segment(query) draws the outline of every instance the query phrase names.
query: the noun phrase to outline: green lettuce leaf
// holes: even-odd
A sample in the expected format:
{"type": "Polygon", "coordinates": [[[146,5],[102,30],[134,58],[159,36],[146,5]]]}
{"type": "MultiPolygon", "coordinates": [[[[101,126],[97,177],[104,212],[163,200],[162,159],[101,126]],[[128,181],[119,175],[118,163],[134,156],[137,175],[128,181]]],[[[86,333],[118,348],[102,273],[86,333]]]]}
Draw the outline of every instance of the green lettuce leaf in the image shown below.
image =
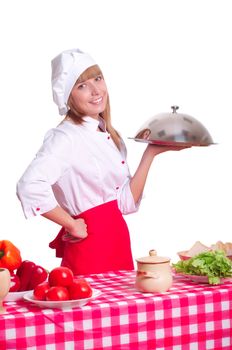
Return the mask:
{"type": "Polygon", "coordinates": [[[232,277],[232,261],[226,257],[225,252],[220,250],[213,251],[209,251],[201,253],[187,260],[181,260],[176,263],[172,265],[176,272],[188,274],[193,275],[208,276],[209,284],[216,284],[220,283],[220,278],[232,277]]]}

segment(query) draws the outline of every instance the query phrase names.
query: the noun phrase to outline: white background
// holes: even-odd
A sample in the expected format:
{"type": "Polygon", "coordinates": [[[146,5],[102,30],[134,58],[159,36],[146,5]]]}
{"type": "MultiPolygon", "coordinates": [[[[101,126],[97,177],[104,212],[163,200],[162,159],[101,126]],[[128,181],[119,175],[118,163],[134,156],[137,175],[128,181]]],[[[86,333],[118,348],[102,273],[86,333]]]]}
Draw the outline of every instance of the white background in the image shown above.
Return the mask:
{"type": "Polygon", "coordinates": [[[134,135],[138,128],[150,117],[161,112],[169,112],[172,104],[180,105],[180,112],[189,114],[201,121],[208,129],[217,145],[204,148],[196,148],[159,155],[153,163],[148,179],[144,197],[139,212],[125,217],[130,229],[134,258],[144,256],[154,247],[160,255],[169,255],[173,261],[178,259],[176,252],[190,248],[197,239],[209,245],[219,240],[232,242],[231,203],[231,131],[230,126],[232,108],[231,103],[232,68],[231,39],[232,27],[230,1],[198,0],[116,0],[52,0],[46,1],[16,0],[12,1],[1,1],[0,14],[1,51],[0,55],[1,131],[0,143],[1,155],[1,197],[0,206],[1,220],[0,239],[9,239],[21,250],[22,258],[32,260],[50,269],[59,265],[60,261],[54,257],[54,253],[47,245],[56,235],[59,227],[40,216],[26,221],[15,193],[16,183],[40,146],[46,131],[59,123],[61,119],[52,98],[50,84],[50,60],[62,50],[77,47],[90,53],[97,61],[103,70],[110,94],[113,124],[124,136],[128,149],[128,160],[133,174],[146,146],[126,138],[134,135]]]}

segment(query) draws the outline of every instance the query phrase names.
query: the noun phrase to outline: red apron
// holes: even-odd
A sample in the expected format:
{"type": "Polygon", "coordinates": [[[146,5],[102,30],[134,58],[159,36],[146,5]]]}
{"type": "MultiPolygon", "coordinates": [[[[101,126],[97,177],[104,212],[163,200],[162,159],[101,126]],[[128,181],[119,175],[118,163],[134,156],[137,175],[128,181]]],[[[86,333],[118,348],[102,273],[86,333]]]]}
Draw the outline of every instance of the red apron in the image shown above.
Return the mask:
{"type": "Polygon", "coordinates": [[[57,236],[49,245],[50,248],[56,249],[56,257],[62,257],[61,265],[68,267],[73,270],[74,275],[99,273],[116,270],[133,270],[134,268],[129,233],[127,225],[118,207],[116,199],[115,201],[108,202],[88,210],[75,217],[76,218],[83,218],[87,226],[88,237],[79,242],[73,243],[63,241],[62,237],[65,232],[64,228],[61,229],[57,236]]]}

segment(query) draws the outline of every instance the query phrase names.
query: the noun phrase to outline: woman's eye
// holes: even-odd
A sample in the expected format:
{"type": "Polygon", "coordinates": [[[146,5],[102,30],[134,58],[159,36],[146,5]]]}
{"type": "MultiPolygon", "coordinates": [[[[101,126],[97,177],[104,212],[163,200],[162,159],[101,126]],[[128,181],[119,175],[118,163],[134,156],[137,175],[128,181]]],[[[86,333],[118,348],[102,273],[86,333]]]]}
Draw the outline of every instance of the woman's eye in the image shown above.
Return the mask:
{"type": "Polygon", "coordinates": [[[104,78],[100,75],[96,77],[95,80],[98,81],[102,80],[104,78]]]}
{"type": "Polygon", "coordinates": [[[78,89],[81,89],[85,87],[85,84],[79,84],[78,87],[78,89]]]}

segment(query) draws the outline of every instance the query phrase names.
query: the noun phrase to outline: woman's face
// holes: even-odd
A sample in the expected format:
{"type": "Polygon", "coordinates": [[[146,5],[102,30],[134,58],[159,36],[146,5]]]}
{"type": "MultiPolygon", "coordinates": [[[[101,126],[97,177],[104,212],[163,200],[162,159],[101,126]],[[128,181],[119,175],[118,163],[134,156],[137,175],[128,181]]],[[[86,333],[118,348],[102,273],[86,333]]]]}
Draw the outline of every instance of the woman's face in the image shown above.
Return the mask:
{"type": "Polygon", "coordinates": [[[98,75],[95,77],[75,84],[70,94],[69,101],[69,105],[71,109],[73,109],[82,114],[88,116],[95,118],[98,118],[99,114],[105,110],[107,101],[108,93],[106,85],[104,79],[102,75],[98,75]]]}

